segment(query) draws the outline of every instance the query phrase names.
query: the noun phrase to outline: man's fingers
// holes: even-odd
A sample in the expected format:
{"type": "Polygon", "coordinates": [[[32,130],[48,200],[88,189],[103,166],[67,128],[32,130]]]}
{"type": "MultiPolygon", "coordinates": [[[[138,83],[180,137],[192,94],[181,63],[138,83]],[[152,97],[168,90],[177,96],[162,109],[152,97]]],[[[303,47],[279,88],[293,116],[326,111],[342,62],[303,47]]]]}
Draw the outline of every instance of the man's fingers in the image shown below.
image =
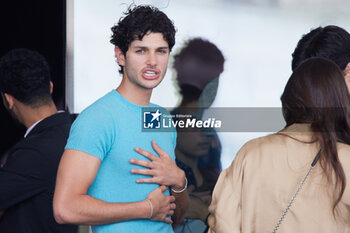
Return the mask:
{"type": "Polygon", "coordinates": [[[152,161],[153,161],[159,158],[160,157],[158,157],[155,155],[154,155],[151,153],[138,147],[135,147],[135,151],[144,156],[152,161]]]}
{"type": "Polygon", "coordinates": [[[158,156],[162,157],[169,155],[156,144],[155,140],[152,140],[152,145],[153,149],[160,155],[158,156]]]}
{"type": "Polygon", "coordinates": [[[175,197],[171,195],[170,197],[169,195],[170,201],[171,202],[175,202],[176,197],[175,199],[175,197]]]}
{"type": "Polygon", "coordinates": [[[167,223],[172,224],[173,224],[173,221],[171,219],[167,218],[166,217],[164,221],[167,223]]]}
{"type": "Polygon", "coordinates": [[[170,210],[168,213],[168,216],[172,216],[174,214],[174,210],[170,210]]]}
{"type": "Polygon", "coordinates": [[[164,192],[169,188],[167,186],[163,185],[158,188],[163,192],[164,192]]]}
{"type": "Polygon", "coordinates": [[[153,168],[153,166],[152,162],[144,160],[134,159],[130,159],[129,163],[130,162],[132,164],[133,164],[149,168],[153,168]]]}
{"type": "Polygon", "coordinates": [[[131,169],[131,173],[136,174],[140,174],[144,175],[153,176],[153,174],[152,170],[148,169],[131,169]]]}
{"type": "Polygon", "coordinates": [[[143,178],[142,179],[138,179],[137,178],[136,183],[157,183],[155,179],[153,178],[143,178]]]}
{"type": "Polygon", "coordinates": [[[176,205],[177,204],[174,203],[170,204],[170,208],[171,210],[175,210],[176,209],[176,205]]]}

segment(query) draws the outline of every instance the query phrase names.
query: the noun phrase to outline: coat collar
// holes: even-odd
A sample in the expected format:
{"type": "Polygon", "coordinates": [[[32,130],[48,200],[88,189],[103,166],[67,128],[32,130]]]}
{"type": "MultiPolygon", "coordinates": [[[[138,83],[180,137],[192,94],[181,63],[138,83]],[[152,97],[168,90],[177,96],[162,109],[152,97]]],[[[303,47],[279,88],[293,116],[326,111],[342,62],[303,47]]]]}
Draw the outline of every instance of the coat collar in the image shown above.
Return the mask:
{"type": "Polygon", "coordinates": [[[42,120],[30,131],[26,137],[27,138],[38,133],[39,133],[47,128],[57,125],[64,124],[68,122],[71,122],[71,118],[69,113],[65,112],[60,112],[46,118],[42,120]]]}

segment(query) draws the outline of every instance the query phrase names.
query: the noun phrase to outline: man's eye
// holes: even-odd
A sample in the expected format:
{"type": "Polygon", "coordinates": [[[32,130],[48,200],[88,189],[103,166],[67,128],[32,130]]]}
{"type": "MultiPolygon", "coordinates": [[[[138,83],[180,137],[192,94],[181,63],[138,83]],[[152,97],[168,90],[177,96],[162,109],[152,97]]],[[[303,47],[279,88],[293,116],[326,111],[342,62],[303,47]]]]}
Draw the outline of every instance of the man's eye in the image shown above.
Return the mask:
{"type": "Polygon", "coordinates": [[[136,53],[144,53],[144,50],[136,50],[136,53]]]}
{"type": "Polygon", "coordinates": [[[166,54],[168,52],[165,50],[159,50],[159,53],[166,54]]]}

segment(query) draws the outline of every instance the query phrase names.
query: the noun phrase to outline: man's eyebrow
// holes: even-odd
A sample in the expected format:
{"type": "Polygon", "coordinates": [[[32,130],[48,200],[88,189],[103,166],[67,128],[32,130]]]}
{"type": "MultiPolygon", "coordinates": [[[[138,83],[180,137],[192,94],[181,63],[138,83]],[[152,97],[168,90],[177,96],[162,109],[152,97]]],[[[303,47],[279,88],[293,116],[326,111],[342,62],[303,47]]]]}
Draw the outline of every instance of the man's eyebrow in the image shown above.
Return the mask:
{"type": "MultiPolygon", "coordinates": [[[[137,46],[133,46],[134,49],[150,49],[146,46],[139,46],[135,45],[137,46]]],[[[169,47],[167,46],[164,46],[156,48],[158,50],[162,50],[169,49],[169,47]]]]}
{"type": "Polygon", "coordinates": [[[134,49],[148,49],[148,47],[144,46],[133,46],[134,49]]]}

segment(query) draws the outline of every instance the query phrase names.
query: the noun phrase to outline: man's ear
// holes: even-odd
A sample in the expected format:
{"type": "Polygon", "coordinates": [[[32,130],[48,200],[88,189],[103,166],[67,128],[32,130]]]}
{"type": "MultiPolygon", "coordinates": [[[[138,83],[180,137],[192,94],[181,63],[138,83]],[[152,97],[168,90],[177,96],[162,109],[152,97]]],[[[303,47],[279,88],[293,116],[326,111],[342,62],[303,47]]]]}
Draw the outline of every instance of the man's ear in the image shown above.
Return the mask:
{"type": "Polygon", "coordinates": [[[350,61],[346,66],[344,70],[343,71],[345,78],[346,81],[349,82],[350,82],[350,61]]]}
{"type": "Polygon", "coordinates": [[[3,93],[4,104],[5,104],[8,109],[12,109],[15,101],[13,96],[7,93],[3,93]]]}
{"type": "Polygon", "coordinates": [[[350,62],[348,62],[344,70],[344,74],[346,75],[350,75],[350,62]]]}
{"type": "Polygon", "coordinates": [[[115,46],[115,50],[114,48],[116,59],[117,57],[118,64],[122,66],[125,66],[125,56],[121,49],[117,46],[115,46]]]}
{"type": "Polygon", "coordinates": [[[50,82],[50,94],[54,93],[53,92],[53,84],[51,80],[50,82]]]}
{"type": "Polygon", "coordinates": [[[346,66],[343,72],[344,74],[345,81],[349,92],[350,94],[350,61],[346,66]]]}

